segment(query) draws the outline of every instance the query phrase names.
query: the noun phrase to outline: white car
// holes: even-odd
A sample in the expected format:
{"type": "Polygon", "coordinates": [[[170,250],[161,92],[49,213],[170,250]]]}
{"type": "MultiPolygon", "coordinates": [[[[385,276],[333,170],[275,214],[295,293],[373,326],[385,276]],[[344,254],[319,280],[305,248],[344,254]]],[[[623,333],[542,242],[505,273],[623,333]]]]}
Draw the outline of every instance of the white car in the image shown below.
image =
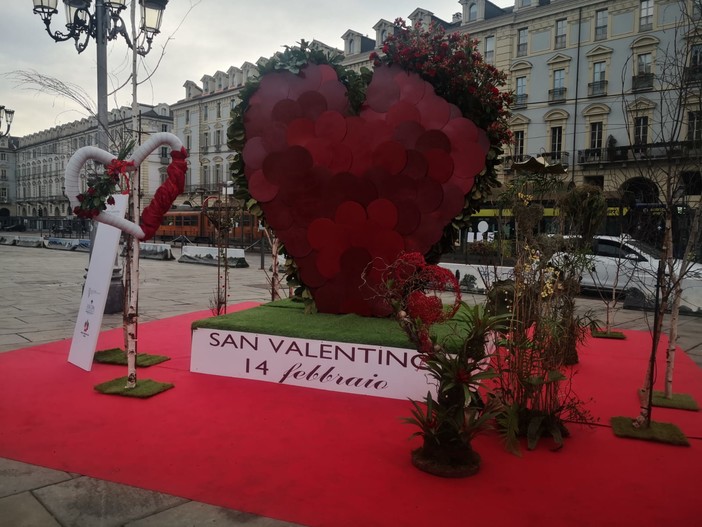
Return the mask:
{"type": "MultiPolygon", "coordinates": [[[[609,236],[595,236],[592,243],[592,254],[588,258],[585,269],[581,276],[581,287],[585,290],[598,291],[600,294],[610,292],[614,289],[623,292],[633,300],[637,299],[648,303],[654,298],[658,267],[661,255],[660,251],[647,244],[626,236],[621,237],[609,236]]],[[[690,263],[682,283],[683,292],[681,305],[692,311],[702,310],[702,266],[698,263],[690,263]]],[[[680,270],[681,260],[675,260],[675,269],[680,270]]]]}

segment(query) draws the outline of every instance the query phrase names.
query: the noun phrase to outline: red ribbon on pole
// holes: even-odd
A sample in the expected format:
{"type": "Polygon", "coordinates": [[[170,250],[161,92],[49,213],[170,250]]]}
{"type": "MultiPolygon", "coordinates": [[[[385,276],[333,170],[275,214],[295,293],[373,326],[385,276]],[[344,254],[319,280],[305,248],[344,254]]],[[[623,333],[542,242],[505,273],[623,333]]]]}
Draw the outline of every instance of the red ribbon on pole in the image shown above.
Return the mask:
{"type": "Polygon", "coordinates": [[[185,160],[188,156],[187,150],[183,147],[180,151],[171,151],[172,160],[167,169],[168,178],[157,190],[151,202],[143,211],[141,217],[141,227],[145,235],[142,241],[146,241],[154,236],[161,223],[163,216],[170,210],[171,206],[178,196],[184,192],[185,184],[185,176],[187,169],[187,164],[185,160]]]}

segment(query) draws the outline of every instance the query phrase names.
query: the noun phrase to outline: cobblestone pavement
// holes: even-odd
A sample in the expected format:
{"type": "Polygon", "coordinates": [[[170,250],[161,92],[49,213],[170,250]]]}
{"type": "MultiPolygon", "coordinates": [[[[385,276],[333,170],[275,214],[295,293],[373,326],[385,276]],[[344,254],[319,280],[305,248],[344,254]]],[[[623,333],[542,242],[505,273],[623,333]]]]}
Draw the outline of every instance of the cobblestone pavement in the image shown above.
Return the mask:
{"type": "MultiPolygon", "coordinates": [[[[293,524],[190,501],[172,496],[0,458],[0,527],[87,526],[172,527],[202,525],[264,527],[281,527],[293,524]]],[[[71,337],[79,304],[88,258],[87,253],[5,245],[0,245],[0,353],[71,337]]],[[[180,249],[172,248],[176,261],[141,259],[139,309],[141,322],[209,309],[217,287],[217,266],[177,263],[180,249]]],[[[230,270],[229,303],[269,300],[268,273],[269,261],[262,262],[259,254],[251,254],[246,256],[250,267],[230,270]]],[[[679,345],[702,367],[702,317],[681,317],[679,345]]],[[[615,313],[615,326],[628,329],[648,329],[652,316],[640,311],[620,310],[615,313]]],[[[595,298],[579,298],[578,305],[581,310],[592,309],[601,319],[604,315],[603,303],[595,298]]],[[[103,329],[121,327],[121,313],[104,316],[103,329]]]]}

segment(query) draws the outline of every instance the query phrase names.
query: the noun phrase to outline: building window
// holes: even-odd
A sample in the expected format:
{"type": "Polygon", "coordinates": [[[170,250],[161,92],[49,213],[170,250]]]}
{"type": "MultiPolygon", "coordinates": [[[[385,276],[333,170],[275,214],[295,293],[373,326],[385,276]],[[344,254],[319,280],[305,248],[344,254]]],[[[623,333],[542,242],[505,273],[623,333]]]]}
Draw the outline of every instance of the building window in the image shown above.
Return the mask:
{"type": "Polygon", "coordinates": [[[520,0],[519,2],[519,6],[522,7],[529,7],[531,4],[531,0],[520,0]]]}
{"type": "Polygon", "coordinates": [[[560,156],[562,149],[563,130],[561,126],[555,126],[551,128],[551,156],[552,160],[560,161],[560,156]]]}
{"type": "Polygon", "coordinates": [[[595,40],[603,40],[607,39],[608,31],[608,11],[605,9],[601,10],[597,10],[595,16],[595,40]]]}
{"type": "Polygon", "coordinates": [[[653,29],[653,0],[641,0],[640,9],[640,22],[639,31],[647,31],[653,29]]]}
{"type": "Polygon", "coordinates": [[[644,90],[653,88],[652,53],[642,53],[637,55],[637,59],[636,66],[637,70],[632,83],[632,90],[644,90]]]}
{"type": "Polygon", "coordinates": [[[527,101],[526,80],[526,76],[521,76],[516,79],[515,103],[515,107],[521,107],[526,105],[527,101]]]}
{"type": "MultiPolygon", "coordinates": [[[[634,118],[634,145],[644,145],[648,143],[648,116],[640,116],[634,118]]],[[[641,152],[644,150],[640,148],[634,150],[637,152],[641,152]]]]}
{"type": "Polygon", "coordinates": [[[602,96],[607,94],[607,82],[605,78],[606,72],[606,62],[602,61],[593,63],[593,80],[589,87],[589,96],[602,96]]]}
{"type": "Polygon", "coordinates": [[[185,137],[186,141],[186,148],[189,152],[191,149],[191,137],[192,136],[188,135],[185,137]]]}
{"type": "Polygon", "coordinates": [[[161,148],[160,157],[163,159],[167,159],[169,156],[169,151],[168,147],[163,147],[161,148]]]}
{"type": "Polygon", "coordinates": [[[185,123],[186,125],[190,124],[190,111],[191,110],[187,109],[185,111],[185,123]]]}
{"type": "Polygon", "coordinates": [[[566,47],[566,33],[567,19],[561,19],[556,21],[555,30],[555,38],[554,49],[561,49],[566,47]]]}
{"type": "Polygon", "coordinates": [[[477,5],[472,3],[469,7],[468,12],[468,21],[476,21],[478,12],[477,5]]]}
{"type": "Polygon", "coordinates": [[[528,28],[522,28],[518,30],[517,41],[517,56],[519,57],[527,55],[528,50],[527,46],[528,32],[528,28]]]}
{"type": "Polygon", "coordinates": [[[524,131],[520,130],[514,132],[514,155],[513,159],[517,162],[521,162],[524,157],[525,135],[524,131]]]}
{"type": "Polygon", "coordinates": [[[691,46],[690,51],[690,64],[685,70],[685,81],[690,82],[699,82],[702,78],[702,44],[696,44],[691,46]]]}
{"type": "Polygon", "coordinates": [[[702,111],[689,111],[688,114],[688,122],[687,141],[695,142],[699,144],[702,140],[702,111]]]}
{"type": "Polygon", "coordinates": [[[203,135],[203,152],[206,152],[209,146],[209,134],[208,132],[204,132],[203,135]]]}
{"type": "Polygon", "coordinates": [[[553,71],[553,89],[549,93],[549,102],[559,102],[565,100],[566,91],[565,84],[565,69],[558,69],[553,71]]]}
{"type": "Polygon", "coordinates": [[[221,102],[217,102],[216,107],[216,118],[219,119],[221,118],[221,102]]]}
{"type": "Polygon", "coordinates": [[[215,147],[219,148],[221,145],[221,130],[216,130],[215,133],[215,147]]]}
{"type": "Polygon", "coordinates": [[[162,124],[161,127],[161,131],[164,132],[168,132],[168,125],[166,124],[162,124]]]}
{"type": "Polygon", "coordinates": [[[590,148],[595,150],[599,150],[602,148],[603,134],[603,122],[590,122],[590,148]]]}
{"type": "Polygon", "coordinates": [[[494,65],[495,57],[495,36],[489,36],[485,38],[485,61],[486,63],[494,65]]]}
{"type": "Polygon", "coordinates": [[[205,105],[203,107],[203,119],[204,121],[208,121],[208,107],[209,106],[205,105]]]}
{"type": "Polygon", "coordinates": [[[202,182],[204,187],[208,188],[210,183],[209,170],[209,166],[205,165],[203,165],[202,170],[202,182]]]}
{"type": "Polygon", "coordinates": [[[652,60],[651,53],[644,53],[637,56],[637,75],[650,74],[652,71],[652,60]]]}
{"type": "Polygon", "coordinates": [[[216,164],[215,167],[215,183],[218,185],[222,182],[221,177],[221,164],[216,164]]]}

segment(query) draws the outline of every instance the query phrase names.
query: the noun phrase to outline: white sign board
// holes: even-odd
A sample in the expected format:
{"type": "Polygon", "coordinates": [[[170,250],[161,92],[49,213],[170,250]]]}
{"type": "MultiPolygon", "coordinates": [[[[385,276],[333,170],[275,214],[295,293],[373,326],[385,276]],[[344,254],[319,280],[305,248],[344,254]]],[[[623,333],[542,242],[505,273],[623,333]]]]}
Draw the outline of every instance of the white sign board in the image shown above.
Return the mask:
{"type": "Polygon", "coordinates": [[[191,353],[191,372],[249,379],[326,390],[398,399],[422,399],[430,391],[435,392],[435,386],[429,382],[425,371],[418,369],[421,365],[420,358],[416,350],[380,346],[305,339],[299,338],[203,328],[193,329],[191,353]]]}
{"type": "MultiPolygon", "coordinates": [[[[98,337],[101,329],[101,325],[120,238],[122,231],[106,224],[96,222],[97,229],[82,297],[79,309],[68,359],[69,362],[87,371],[91,370],[98,337]]],[[[128,195],[114,195],[115,204],[107,207],[106,212],[124,217],[127,207],[128,195]]]]}

